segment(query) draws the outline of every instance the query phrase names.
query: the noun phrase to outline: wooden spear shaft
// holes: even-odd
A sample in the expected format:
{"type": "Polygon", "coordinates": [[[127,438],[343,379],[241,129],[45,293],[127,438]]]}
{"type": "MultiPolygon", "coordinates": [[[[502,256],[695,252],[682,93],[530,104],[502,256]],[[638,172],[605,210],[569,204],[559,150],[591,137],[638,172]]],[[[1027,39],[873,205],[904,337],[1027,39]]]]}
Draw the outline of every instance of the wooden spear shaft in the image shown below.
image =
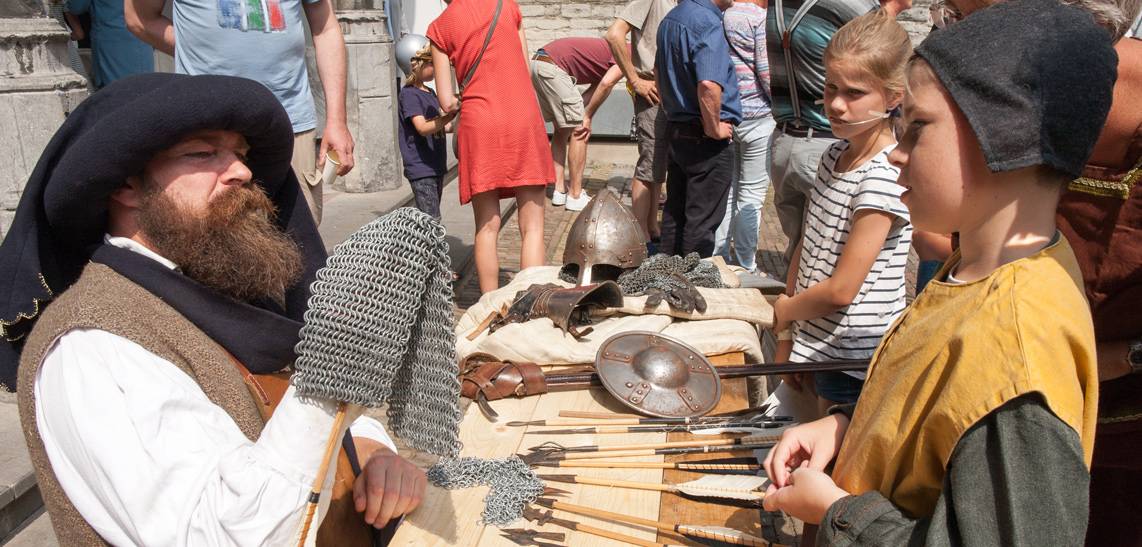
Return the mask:
{"type": "Polygon", "coordinates": [[[654,462],[632,462],[561,460],[559,461],[538,464],[545,467],[578,468],[617,468],[640,469],[674,469],[701,472],[721,471],[756,472],[760,470],[760,465],[743,463],[735,464],[722,464],[654,462]]]}
{"type": "MultiPolygon", "coordinates": [[[[631,450],[692,447],[741,445],[746,444],[758,444],[768,442],[776,442],[781,438],[780,434],[767,435],[759,434],[728,439],[713,439],[678,441],[638,444],[601,446],[591,445],[572,447],[562,447],[550,449],[555,452],[601,452],[631,450]]],[[[532,448],[531,451],[548,450],[543,444],[532,448]]]]}
{"type": "Polygon", "coordinates": [[[651,527],[663,531],[672,532],[739,545],[744,545],[754,547],[770,547],[770,543],[761,538],[739,531],[741,537],[707,529],[701,526],[681,524],[675,525],[650,519],[592,508],[554,500],[540,499],[535,502],[549,508],[602,519],[651,527]]]}

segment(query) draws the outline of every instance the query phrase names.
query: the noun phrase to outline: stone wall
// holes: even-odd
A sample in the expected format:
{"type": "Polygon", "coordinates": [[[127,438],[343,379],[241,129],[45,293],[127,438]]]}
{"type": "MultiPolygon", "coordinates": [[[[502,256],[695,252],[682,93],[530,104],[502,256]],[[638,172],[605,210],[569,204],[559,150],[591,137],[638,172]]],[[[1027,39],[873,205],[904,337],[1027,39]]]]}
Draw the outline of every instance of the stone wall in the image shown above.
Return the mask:
{"type": "Polygon", "coordinates": [[[601,37],[625,4],[622,0],[519,0],[529,47],[533,51],[547,43],[558,38],[577,36],[588,36],[601,37]]]}
{"type": "MultiPolygon", "coordinates": [[[[557,38],[576,36],[596,36],[601,37],[625,4],[624,0],[518,0],[523,17],[529,46],[532,51],[557,38]]],[[[915,43],[923,39],[930,27],[928,13],[932,0],[914,0],[914,7],[901,14],[899,19],[913,37],[915,43]]]]}

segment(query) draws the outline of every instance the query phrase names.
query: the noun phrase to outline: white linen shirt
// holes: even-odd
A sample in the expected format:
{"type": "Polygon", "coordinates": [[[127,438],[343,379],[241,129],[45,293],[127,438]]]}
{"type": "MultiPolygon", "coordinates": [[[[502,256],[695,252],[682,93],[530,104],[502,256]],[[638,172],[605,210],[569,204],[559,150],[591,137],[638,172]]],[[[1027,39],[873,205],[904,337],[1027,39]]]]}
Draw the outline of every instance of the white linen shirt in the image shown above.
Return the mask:
{"type": "MultiPolygon", "coordinates": [[[[278,545],[294,543],[304,507],[334,420],[336,403],[299,398],[291,387],[255,443],[248,440],[228,414],[208,399],[197,383],[177,366],[125,338],[97,329],[74,329],[61,336],[46,355],[34,385],[36,421],[48,459],[63,491],[86,521],[110,544],[155,546],[278,545]]],[[[378,421],[363,416],[352,422],[352,435],[373,439],[395,450],[392,440],[378,421]]],[[[173,269],[176,265],[129,239],[106,237],[108,243],[141,253],[173,269]]]]}

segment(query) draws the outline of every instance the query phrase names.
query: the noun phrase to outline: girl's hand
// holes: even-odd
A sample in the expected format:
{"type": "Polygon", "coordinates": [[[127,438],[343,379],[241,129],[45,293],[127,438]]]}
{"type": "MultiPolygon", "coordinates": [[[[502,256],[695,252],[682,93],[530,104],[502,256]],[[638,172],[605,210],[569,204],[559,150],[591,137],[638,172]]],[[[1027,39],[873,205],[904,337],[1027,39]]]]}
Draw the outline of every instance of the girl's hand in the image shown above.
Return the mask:
{"type": "Polygon", "coordinates": [[[791,470],[806,468],[822,472],[836,455],[849,425],[849,419],[842,414],[835,413],[821,419],[792,428],[784,432],[780,440],[770,451],[763,464],[769,478],[777,489],[787,486],[791,470]]]}
{"type": "Polygon", "coordinates": [[[793,472],[787,486],[779,488],[772,484],[768,487],[763,503],[764,509],[768,511],[781,510],[788,514],[809,524],[820,524],[830,506],[850,494],[838,487],[832,479],[822,471],[808,468],[799,468],[793,472]]]}
{"type": "Polygon", "coordinates": [[[774,302],[772,306],[774,315],[774,324],[772,328],[774,333],[780,333],[790,328],[792,322],[785,317],[788,315],[787,305],[791,299],[787,294],[781,294],[774,302]]]}

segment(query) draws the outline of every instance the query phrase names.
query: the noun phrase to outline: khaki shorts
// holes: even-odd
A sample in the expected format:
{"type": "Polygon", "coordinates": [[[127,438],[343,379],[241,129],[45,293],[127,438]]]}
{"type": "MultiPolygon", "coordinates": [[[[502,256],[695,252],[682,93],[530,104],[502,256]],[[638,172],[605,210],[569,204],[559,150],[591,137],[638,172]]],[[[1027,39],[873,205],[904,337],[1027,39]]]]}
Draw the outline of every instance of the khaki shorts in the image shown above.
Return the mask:
{"type": "Polygon", "coordinates": [[[641,96],[635,94],[634,105],[637,132],[636,137],[639,155],[634,174],[634,178],[645,183],[663,183],[666,179],[668,152],[668,146],[666,134],[667,124],[665,111],[658,105],[652,105],[641,96]]]}
{"type": "Polygon", "coordinates": [[[545,61],[531,60],[530,65],[532,82],[537,95],[544,119],[554,124],[556,128],[572,128],[582,124],[585,110],[582,96],[573,77],[554,64],[545,61]]]}
{"type": "Polygon", "coordinates": [[[291,165],[299,182],[301,191],[314,218],[316,224],[320,224],[322,216],[322,180],[316,167],[317,161],[316,131],[312,129],[300,133],[296,132],[291,165]]]}

